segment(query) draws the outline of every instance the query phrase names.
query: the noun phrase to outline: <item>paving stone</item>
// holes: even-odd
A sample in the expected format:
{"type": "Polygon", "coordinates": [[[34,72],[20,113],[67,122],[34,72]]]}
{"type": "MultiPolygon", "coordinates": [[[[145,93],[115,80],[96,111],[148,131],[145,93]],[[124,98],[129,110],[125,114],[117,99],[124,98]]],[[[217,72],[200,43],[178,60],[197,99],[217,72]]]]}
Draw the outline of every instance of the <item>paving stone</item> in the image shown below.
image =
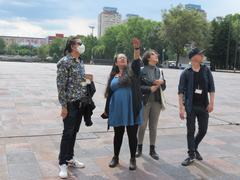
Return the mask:
{"type": "Polygon", "coordinates": [[[28,164],[22,163],[24,164],[9,164],[8,167],[10,180],[22,180],[20,179],[27,180],[41,180],[41,174],[38,165],[36,163],[28,164]]]}
{"type": "MultiPolygon", "coordinates": [[[[75,149],[75,157],[86,164],[86,168],[82,169],[69,168],[69,179],[76,180],[136,180],[170,180],[174,179],[179,180],[212,179],[210,180],[240,179],[240,145],[239,141],[240,135],[240,126],[228,125],[230,123],[240,123],[239,115],[240,97],[238,94],[240,90],[240,86],[236,83],[240,78],[240,74],[213,73],[216,83],[217,90],[215,111],[210,116],[208,133],[201,144],[199,149],[204,158],[203,162],[195,161],[190,167],[182,167],[181,162],[186,158],[187,152],[186,129],[186,121],[181,121],[178,116],[177,99],[177,85],[179,76],[182,71],[176,70],[164,69],[165,75],[167,79],[167,89],[165,93],[168,105],[166,111],[161,112],[158,127],[158,135],[156,145],[156,150],[159,154],[161,160],[155,161],[149,155],[149,133],[147,129],[143,149],[143,156],[137,159],[137,170],[133,172],[128,170],[130,155],[128,141],[128,137],[125,133],[120,155],[120,165],[115,168],[109,168],[108,164],[113,155],[113,129],[107,130],[107,121],[100,118],[100,116],[103,111],[105,104],[104,94],[105,86],[111,66],[104,66],[86,65],[86,72],[94,72],[97,91],[93,98],[97,106],[92,117],[94,124],[92,127],[85,127],[83,122],[78,134],[75,149]],[[226,93],[231,85],[232,88],[231,93],[226,96],[226,93]]],[[[61,136],[63,125],[60,115],[60,107],[57,99],[56,76],[56,64],[48,64],[16,63],[0,62],[0,87],[5,87],[0,89],[0,179],[7,180],[58,180],[58,158],[61,136]]]]}
{"type": "Polygon", "coordinates": [[[33,153],[34,152],[17,152],[17,149],[16,152],[7,153],[7,160],[8,164],[22,164],[37,163],[36,159],[33,153]]]}

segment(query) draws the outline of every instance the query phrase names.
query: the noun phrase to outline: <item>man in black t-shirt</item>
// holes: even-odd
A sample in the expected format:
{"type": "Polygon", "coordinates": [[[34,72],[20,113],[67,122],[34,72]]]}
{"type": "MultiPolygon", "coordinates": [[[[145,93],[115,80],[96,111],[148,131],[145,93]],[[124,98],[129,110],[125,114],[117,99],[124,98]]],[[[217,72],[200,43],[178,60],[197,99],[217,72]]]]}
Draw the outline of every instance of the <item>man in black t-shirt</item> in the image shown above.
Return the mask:
{"type": "Polygon", "coordinates": [[[196,91],[193,94],[193,106],[195,106],[206,107],[207,103],[207,93],[205,85],[203,70],[204,67],[200,67],[200,68],[199,72],[195,72],[194,70],[194,77],[193,75],[194,82],[193,86],[194,88],[192,89],[196,91]],[[203,92],[201,93],[196,93],[197,90],[201,90],[203,92]]]}
{"type": "Polygon", "coordinates": [[[181,75],[179,84],[178,88],[179,100],[179,104],[180,118],[183,120],[185,117],[185,112],[187,115],[187,131],[188,153],[189,157],[182,162],[182,166],[187,166],[191,164],[195,160],[193,159],[201,160],[203,159],[198,150],[198,146],[206,134],[207,133],[209,114],[213,111],[214,103],[214,97],[215,89],[213,77],[211,72],[207,66],[201,65],[203,61],[204,57],[203,52],[196,48],[193,48],[189,54],[189,59],[191,59],[191,67],[185,69],[181,75]],[[199,130],[195,137],[195,125],[196,117],[198,122],[199,130]],[[210,96],[210,102],[208,96],[208,92],[210,96]]]}

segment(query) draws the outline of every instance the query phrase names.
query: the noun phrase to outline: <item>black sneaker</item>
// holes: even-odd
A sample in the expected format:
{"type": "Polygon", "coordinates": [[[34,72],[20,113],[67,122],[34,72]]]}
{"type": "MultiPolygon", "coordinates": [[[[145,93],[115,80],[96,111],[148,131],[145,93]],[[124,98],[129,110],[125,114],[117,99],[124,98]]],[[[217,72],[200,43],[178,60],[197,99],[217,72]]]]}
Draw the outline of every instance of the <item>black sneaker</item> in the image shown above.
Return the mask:
{"type": "Polygon", "coordinates": [[[204,160],[203,159],[200,153],[196,150],[195,153],[196,159],[200,161],[204,160]]]}
{"type": "Polygon", "coordinates": [[[188,158],[184,160],[181,164],[183,165],[181,166],[187,166],[193,163],[194,162],[194,158],[190,157],[188,157],[188,158]]]}

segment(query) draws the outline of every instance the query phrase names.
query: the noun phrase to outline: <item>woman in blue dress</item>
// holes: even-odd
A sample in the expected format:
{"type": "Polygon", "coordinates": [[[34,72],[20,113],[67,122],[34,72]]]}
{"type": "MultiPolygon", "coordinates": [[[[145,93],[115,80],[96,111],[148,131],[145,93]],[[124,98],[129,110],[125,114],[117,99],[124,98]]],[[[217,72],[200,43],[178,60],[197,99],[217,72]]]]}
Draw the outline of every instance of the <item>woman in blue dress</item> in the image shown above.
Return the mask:
{"type": "Polygon", "coordinates": [[[130,67],[126,55],[122,54],[118,54],[115,59],[110,75],[107,86],[105,96],[107,98],[104,115],[108,117],[108,126],[114,127],[114,138],[113,142],[114,146],[114,155],[109,165],[110,168],[116,167],[119,163],[119,155],[122,143],[124,132],[126,126],[128,136],[130,152],[131,156],[129,170],[136,170],[136,161],[135,156],[137,145],[137,133],[139,125],[141,125],[143,121],[142,104],[140,85],[140,70],[141,66],[140,53],[140,42],[136,38],[133,42],[134,52],[134,59],[130,67]]]}

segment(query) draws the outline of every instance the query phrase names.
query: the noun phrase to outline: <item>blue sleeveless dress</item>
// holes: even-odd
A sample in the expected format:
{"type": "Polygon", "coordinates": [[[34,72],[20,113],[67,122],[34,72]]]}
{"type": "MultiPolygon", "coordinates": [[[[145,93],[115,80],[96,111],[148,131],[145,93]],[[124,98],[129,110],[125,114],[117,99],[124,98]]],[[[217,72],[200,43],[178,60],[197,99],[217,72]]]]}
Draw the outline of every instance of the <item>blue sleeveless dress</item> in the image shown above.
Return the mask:
{"type": "Polygon", "coordinates": [[[122,126],[132,126],[136,124],[141,125],[143,121],[143,109],[141,109],[141,110],[138,117],[137,118],[136,123],[134,123],[133,102],[132,104],[132,92],[131,87],[120,87],[119,84],[119,78],[115,76],[111,82],[110,87],[113,92],[113,93],[110,100],[109,107],[109,118],[108,122],[109,126],[115,127],[122,126]]]}

